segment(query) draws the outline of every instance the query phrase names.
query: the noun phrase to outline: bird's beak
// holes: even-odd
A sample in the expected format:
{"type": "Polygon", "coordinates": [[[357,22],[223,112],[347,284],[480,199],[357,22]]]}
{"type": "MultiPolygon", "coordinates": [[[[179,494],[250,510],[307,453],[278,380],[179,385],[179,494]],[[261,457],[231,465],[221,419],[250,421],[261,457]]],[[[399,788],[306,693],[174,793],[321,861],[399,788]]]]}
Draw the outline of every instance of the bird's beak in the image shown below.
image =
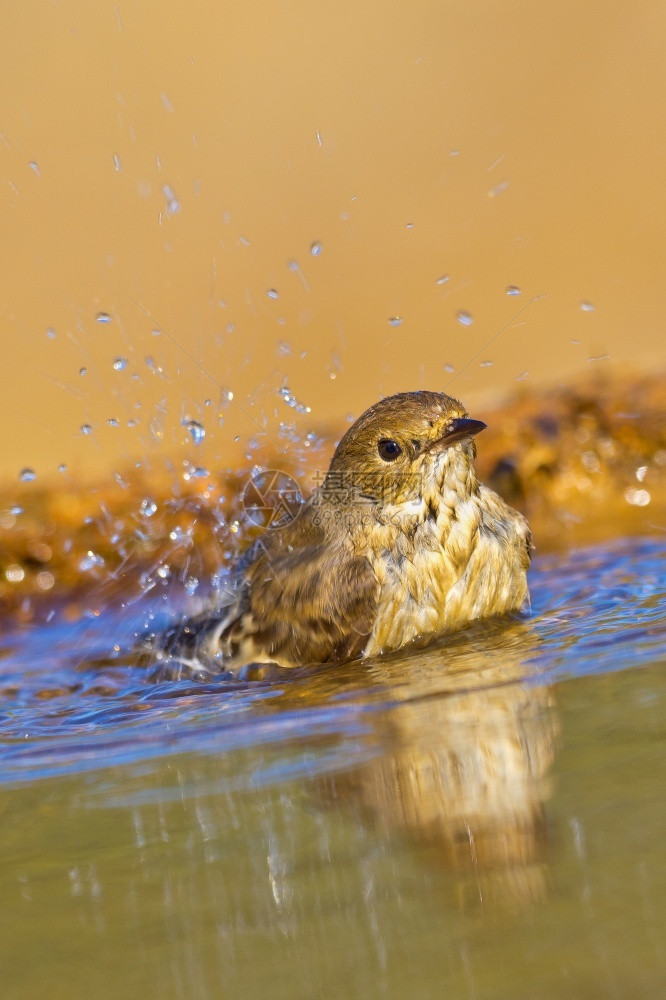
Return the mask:
{"type": "Polygon", "coordinates": [[[466,417],[460,417],[452,420],[449,424],[444,434],[429,447],[428,450],[443,450],[455,443],[467,438],[471,438],[485,429],[487,425],[481,421],[466,417]]]}

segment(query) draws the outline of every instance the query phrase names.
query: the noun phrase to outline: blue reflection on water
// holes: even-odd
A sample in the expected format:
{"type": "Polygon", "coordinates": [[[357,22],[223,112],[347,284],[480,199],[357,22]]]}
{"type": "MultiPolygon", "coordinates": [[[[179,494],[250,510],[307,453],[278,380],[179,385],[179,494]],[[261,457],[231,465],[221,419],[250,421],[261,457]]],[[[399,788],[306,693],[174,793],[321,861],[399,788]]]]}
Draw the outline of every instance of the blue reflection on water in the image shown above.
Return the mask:
{"type": "MultiPolygon", "coordinates": [[[[357,737],[366,730],[365,715],[391,703],[391,692],[357,684],[322,703],[276,709],[289,680],[266,685],[193,684],[185,681],[149,685],[144,669],[121,657],[108,659],[114,645],[128,649],[141,622],[122,611],[107,610],[99,619],[85,619],[75,624],[58,622],[11,633],[0,642],[0,781],[21,781],[120,764],[142,767],[153,757],[192,751],[212,753],[296,743],[300,737],[327,737],[328,745],[313,759],[312,752],[271,763],[263,777],[255,772],[252,783],[332,767],[331,742],[337,742],[333,762],[359,751],[357,737]]],[[[531,575],[532,614],[530,621],[536,640],[525,652],[525,673],[541,685],[576,676],[637,667],[663,658],[666,623],[664,611],[665,551],[662,539],[630,539],[560,555],[536,558],[531,575]]],[[[472,643],[487,655],[502,656],[503,630],[489,627],[485,640],[478,628],[468,641],[463,633],[452,646],[451,657],[472,643]]]]}

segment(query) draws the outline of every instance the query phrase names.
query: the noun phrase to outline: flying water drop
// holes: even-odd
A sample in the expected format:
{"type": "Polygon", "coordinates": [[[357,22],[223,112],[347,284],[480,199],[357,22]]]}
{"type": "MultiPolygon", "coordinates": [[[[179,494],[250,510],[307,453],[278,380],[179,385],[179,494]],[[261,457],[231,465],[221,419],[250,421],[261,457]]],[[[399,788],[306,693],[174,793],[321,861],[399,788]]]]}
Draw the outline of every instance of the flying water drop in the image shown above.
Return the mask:
{"type": "Polygon", "coordinates": [[[288,406],[297,412],[303,414],[311,413],[311,408],[298,400],[292,393],[285,381],[282,386],[278,389],[278,393],[286,404],[288,406]]]}
{"type": "Polygon", "coordinates": [[[180,203],[176,195],[169,185],[166,184],[161,187],[166,201],[166,210],[168,215],[172,215],[178,213],[181,207],[180,203]]]}
{"type": "Polygon", "coordinates": [[[199,422],[193,419],[188,418],[184,418],[181,422],[188,432],[195,446],[199,445],[204,440],[206,433],[204,426],[199,422]]]}
{"type": "Polygon", "coordinates": [[[457,320],[461,325],[466,326],[471,326],[474,321],[472,315],[468,311],[464,310],[459,310],[456,315],[457,320]]]}

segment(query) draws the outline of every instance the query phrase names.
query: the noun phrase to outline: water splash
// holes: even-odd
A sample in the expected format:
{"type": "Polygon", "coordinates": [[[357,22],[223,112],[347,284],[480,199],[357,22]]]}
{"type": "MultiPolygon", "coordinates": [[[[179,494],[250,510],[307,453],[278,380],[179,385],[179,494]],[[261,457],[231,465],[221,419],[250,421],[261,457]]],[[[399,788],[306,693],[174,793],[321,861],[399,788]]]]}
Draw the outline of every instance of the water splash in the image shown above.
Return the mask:
{"type": "Polygon", "coordinates": [[[280,388],[277,390],[278,394],[289,407],[302,414],[308,414],[311,412],[311,408],[298,400],[293,394],[289,388],[285,380],[280,388]]]}

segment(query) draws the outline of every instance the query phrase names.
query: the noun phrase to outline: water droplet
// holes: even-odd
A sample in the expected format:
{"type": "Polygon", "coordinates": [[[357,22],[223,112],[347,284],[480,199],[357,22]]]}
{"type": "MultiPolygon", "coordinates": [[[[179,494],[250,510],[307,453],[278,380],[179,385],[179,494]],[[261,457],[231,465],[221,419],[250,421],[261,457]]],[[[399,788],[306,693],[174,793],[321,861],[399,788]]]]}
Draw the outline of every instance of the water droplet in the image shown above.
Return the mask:
{"type": "Polygon", "coordinates": [[[490,367],[495,363],[491,360],[484,360],[480,362],[480,367],[490,367]]]}
{"type": "Polygon", "coordinates": [[[79,561],[79,570],[85,572],[97,567],[103,566],[105,562],[103,557],[91,550],[88,550],[85,556],[79,561]]]}
{"type": "Polygon", "coordinates": [[[29,164],[30,169],[34,172],[36,176],[40,177],[41,175],[40,170],[38,164],[34,161],[30,161],[29,164]]]}
{"type": "Polygon", "coordinates": [[[292,352],[292,347],[288,342],[279,340],[277,343],[277,354],[281,356],[291,356],[292,352]]]}
{"type": "Polygon", "coordinates": [[[161,93],[160,96],[163,105],[168,112],[173,112],[173,107],[169,99],[165,93],[161,93]]]}
{"type": "Polygon", "coordinates": [[[275,288],[271,288],[267,290],[267,297],[272,300],[276,300],[279,298],[279,294],[275,288]]]}
{"type": "Polygon", "coordinates": [[[56,336],[56,331],[52,328],[47,328],[46,333],[47,338],[51,339],[55,339],[57,335],[56,336]]]}
{"type": "Polygon", "coordinates": [[[624,492],[624,496],[627,502],[632,505],[641,507],[646,506],[651,502],[651,494],[646,489],[638,489],[634,487],[628,487],[624,492]]]}
{"type": "Polygon", "coordinates": [[[396,327],[400,326],[403,322],[403,318],[397,315],[389,318],[388,322],[391,326],[396,327]]]}
{"type": "Polygon", "coordinates": [[[580,308],[583,312],[590,313],[595,311],[595,305],[588,301],[582,301],[580,304],[580,308]]]}
{"type": "Polygon", "coordinates": [[[38,573],[37,578],[37,584],[41,590],[49,590],[55,585],[55,577],[51,572],[43,570],[38,573]]]}
{"type": "Polygon", "coordinates": [[[448,373],[452,373],[456,371],[453,365],[449,363],[448,363],[443,366],[445,371],[448,373]]]}
{"type": "Polygon", "coordinates": [[[84,423],[80,428],[82,434],[87,435],[85,436],[92,434],[93,430],[92,426],[88,423],[84,423]]]}
{"type": "Polygon", "coordinates": [[[182,425],[186,428],[195,446],[199,445],[204,440],[206,432],[204,426],[199,422],[193,419],[187,418],[182,419],[182,425]]]}
{"type": "Polygon", "coordinates": [[[288,267],[291,271],[295,272],[299,272],[299,266],[297,261],[293,259],[292,259],[288,261],[288,267]]]}
{"type": "Polygon", "coordinates": [[[184,586],[186,591],[189,595],[193,595],[196,591],[199,584],[199,580],[195,577],[191,576],[186,579],[184,586]]]}
{"type": "Polygon", "coordinates": [[[113,153],[113,164],[116,172],[122,172],[122,163],[120,157],[117,153],[113,153]]]}
{"type": "Polygon", "coordinates": [[[525,370],[519,374],[515,379],[517,381],[521,381],[527,379],[529,376],[529,370],[525,370]]]}
{"type": "Polygon", "coordinates": [[[449,155],[452,157],[456,157],[460,155],[460,151],[457,149],[454,149],[450,150],[449,155]]]}
{"type": "Polygon", "coordinates": [[[507,189],[509,185],[509,181],[503,181],[494,188],[488,191],[487,194],[489,198],[494,198],[502,194],[507,189]]]}
{"type": "Polygon", "coordinates": [[[186,482],[192,479],[204,478],[210,475],[210,473],[208,469],[204,467],[197,467],[199,466],[190,468],[182,475],[186,482]]]}
{"type": "Polygon", "coordinates": [[[5,576],[8,582],[15,583],[21,582],[25,576],[25,571],[21,566],[15,563],[11,563],[5,570],[5,576]]]}
{"type": "Polygon", "coordinates": [[[88,371],[87,368],[83,367],[82,366],[79,370],[79,374],[80,376],[84,376],[86,375],[88,371]]]}
{"type": "Polygon", "coordinates": [[[62,474],[63,474],[67,472],[67,468],[66,464],[62,463],[58,465],[58,472],[62,474]]]}
{"type": "Polygon", "coordinates": [[[36,478],[36,474],[34,470],[30,468],[23,468],[19,474],[20,481],[25,482],[33,482],[36,478]]]}
{"type": "Polygon", "coordinates": [[[96,316],[96,322],[103,324],[107,324],[112,322],[112,318],[107,312],[99,311],[96,316]]]}
{"type": "Polygon", "coordinates": [[[145,498],[141,501],[140,508],[140,512],[143,517],[150,518],[155,514],[158,508],[156,502],[151,498],[145,498]]]}
{"type": "Polygon", "coordinates": [[[18,516],[24,512],[24,508],[18,505],[12,505],[9,509],[11,515],[15,517],[18,516]]]}
{"type": "Polygon", "coordinates": [[[511,296],[519,296],[522,291],[518,286],[510,285],[505,289],[506,295],[511,296]]]}
{"type": "Polygon", "coordinates": [[[414,223],[412,222],[410,222],[406,224],[406,228],[411,230],[412,229],[414,228],[414,223]]]}
{"type": "Polygon", "coordinates": [[[311,413],[311,408],[308,406],[300,402],[292,393],[285,381],[282,386],[278,389],[278,393],[286,404],[297,412],[303,414],[311,413]]]}
{"type": "Polygon", "coordinates": [[[119,422],[117,418],[107,418],[107,425],[111,426],[112,427],[117,427],[119,426],[119,422]]]}
{"type": "Polygon", "coordinates": [[[156,363],[155,359],[151,356],[146,356],[144,359],[147,368],[156,376],[164,379],[166,376],[162,367],[156,363]]]}
{"type": "Polygon", "coordinates": [[[180,203],[176,195],[169,185],[166,184],[161,186],[166,202],[166,211],[168,215],[173,215],[179,212],[181,207],[180,203]]]}
{"type": "Polygon", "coordinates": [[[450,275],[446,274],[444,274],[437,278],[436,283],[439,286],[446,284],[450,279],[450,275]]]}
{"type": "Polygon", "coordinates": [[[310,249],[310,253],[312,257],[317,257],[321,254],[322,250],[322,244],[318,241],[314,241],[311,245],[310,249]]]}
{"type": "Polygon", "coordinates": [[[459,310],[456,315],[457,320],[461,325],[466,326],[471,326],[473,323],[473,319],[472,315],[468,312],[464,310],[459,310]]]}
{"type": "Polygon", "coordinates": [[[113,367],[116,371],[120,371],[125,369],[127,365],[127,358],[122,356],[118,356],[113,361],[113,367]]]}

